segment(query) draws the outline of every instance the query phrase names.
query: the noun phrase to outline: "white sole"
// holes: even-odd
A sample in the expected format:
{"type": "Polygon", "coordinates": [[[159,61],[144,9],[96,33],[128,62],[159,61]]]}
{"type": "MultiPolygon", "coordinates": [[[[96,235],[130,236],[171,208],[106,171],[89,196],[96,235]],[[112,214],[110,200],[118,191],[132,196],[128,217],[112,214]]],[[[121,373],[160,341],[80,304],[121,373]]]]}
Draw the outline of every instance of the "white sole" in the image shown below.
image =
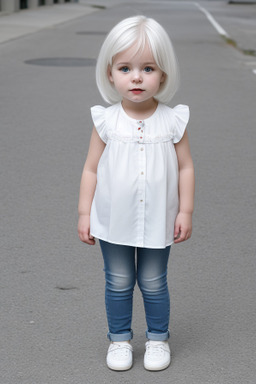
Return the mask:
{"type": "Polygon", "coordinates": [[[145,364],[144,363],[144,368],[149,371],[158,371],[166,369],[170,366],[171,362],[170,360],[169,362],[164,365],[160,366],[161,367],[156,367],[148,366],[145,364]]]}
{"type": "Polygon", "coordinates": [[[133,364],[130,365],[125,367],[116,367],[112,366],[109,364],[107,364],[108,368],[114,371],[125,371],[131,369],[133,364]]]}

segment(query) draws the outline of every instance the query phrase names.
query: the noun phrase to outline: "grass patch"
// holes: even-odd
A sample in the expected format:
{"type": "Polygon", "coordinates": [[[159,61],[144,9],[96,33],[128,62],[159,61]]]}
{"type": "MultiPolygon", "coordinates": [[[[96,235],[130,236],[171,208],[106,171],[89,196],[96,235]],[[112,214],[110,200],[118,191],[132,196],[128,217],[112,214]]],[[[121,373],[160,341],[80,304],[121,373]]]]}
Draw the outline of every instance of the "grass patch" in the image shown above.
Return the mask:
{"type": "Polygon", "coordinates": [[[229,37],[223,36],[224,39],[226,43],[234,47],[234,48],[238,48],[236,41],[229,37]]]}
{"type": "Polygon", "coordinates": [[[242,52],[246,55],[252,56],[256,56],[256,51],[254,50],[242,50],[242,52]]]}
{"type": "Polygon", "coordinates": [[[106,9],[106,6],[98,5],[89,5],[93,8],[102,9],[106,9]]]}
{"type": "Polygon", "coordinates": [[[222,37],[227,44],[230,45],[235,48],[241,52],[245,55],[252,56],[256,56],[256,52],[255,50],[247,49],[243,49],[238,46],[236,42],[236,41],[231,38],[224,35],[222,35],[222,37]]]}

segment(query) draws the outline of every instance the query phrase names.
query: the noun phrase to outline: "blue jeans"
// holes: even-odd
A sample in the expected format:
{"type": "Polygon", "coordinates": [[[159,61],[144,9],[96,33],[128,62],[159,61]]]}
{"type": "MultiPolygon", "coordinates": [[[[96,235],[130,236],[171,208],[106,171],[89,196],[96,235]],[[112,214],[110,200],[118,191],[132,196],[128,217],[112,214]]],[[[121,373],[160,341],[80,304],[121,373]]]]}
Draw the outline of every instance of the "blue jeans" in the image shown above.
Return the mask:
{"type": "Polygon", "coordinates": [[[103,256],[106,286],[105,287],[105,298],[106,308],[109,330],[108,336],[111,341],[123,341],[132,339],[133,334],[131,329],[132,317],[133,293],[136,280],[143,296],[147,326],[146,337],[151,340],[163,341],[169,339],[169,330],[168,330],[170,310],[170,301],[167,280],[167,268],[170,251],[170,246],[164,249],[135,248],[135,247],[113,244],[100,240],[100,244],[103,256]],[[135,255],[137,249],[137,267],[135,255]]]}

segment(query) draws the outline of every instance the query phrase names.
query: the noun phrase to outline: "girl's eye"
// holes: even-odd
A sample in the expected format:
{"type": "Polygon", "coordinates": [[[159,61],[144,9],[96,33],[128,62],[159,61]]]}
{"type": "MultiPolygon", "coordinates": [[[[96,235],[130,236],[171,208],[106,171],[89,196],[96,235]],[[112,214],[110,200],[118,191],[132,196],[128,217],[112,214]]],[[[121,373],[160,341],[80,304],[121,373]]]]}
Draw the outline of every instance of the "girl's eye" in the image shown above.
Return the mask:
{"type": "Polygon", "coordinates": [[[153,70],[153,68],[148,66],[144,68],[144,71],[148,73],[152,72],[153,70]]]}
{"type": "Polygon", "coordinates": [[[121,68],[120,67],[120,71],[121,71],[125,73],[129,72],[129,68],[126,66],[125,66],[121,68]]]}

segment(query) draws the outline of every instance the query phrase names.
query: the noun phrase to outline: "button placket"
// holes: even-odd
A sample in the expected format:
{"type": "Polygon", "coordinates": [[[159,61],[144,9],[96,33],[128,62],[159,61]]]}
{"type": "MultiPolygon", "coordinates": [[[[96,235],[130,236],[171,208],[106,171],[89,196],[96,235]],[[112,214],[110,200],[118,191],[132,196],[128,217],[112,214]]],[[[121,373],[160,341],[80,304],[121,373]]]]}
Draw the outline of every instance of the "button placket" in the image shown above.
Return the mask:
{"type": "Polygon", "coordinates": [[[141,121],[137,121],[137,126],[138,136],[138,140],[140,143],[144,141],[144,122],[140,120],[141,121]]]}
{"type": "Polygon", "coordinates": [[[138,167],[138,224],[137,237],[138,243],[142,248],[144,244],[144,238],[145,216],[145,186],[146,178],[145,180],[146,170],[146,154],[144,140],[144,121],[137,121],[137,129],[139,133],[138,138],[138,167]]]}

